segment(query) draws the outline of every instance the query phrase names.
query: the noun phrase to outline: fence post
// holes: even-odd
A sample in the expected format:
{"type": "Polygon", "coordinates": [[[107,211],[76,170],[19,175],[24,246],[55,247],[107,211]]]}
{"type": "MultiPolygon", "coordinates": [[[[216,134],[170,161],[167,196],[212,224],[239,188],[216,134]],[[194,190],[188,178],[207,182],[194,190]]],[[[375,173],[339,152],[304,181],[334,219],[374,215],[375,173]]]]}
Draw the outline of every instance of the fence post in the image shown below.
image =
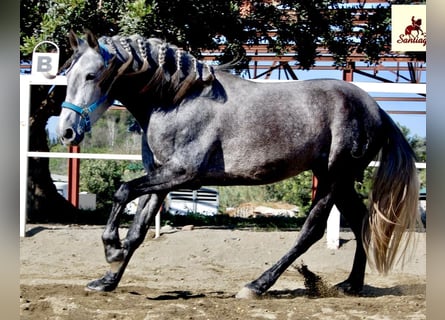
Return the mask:
{"type": "Polygon", "coordinates": [[[27,197],[28,175],[28,158],[27,154],[29,149],[29,135],[30,97],[31,85],[30,87],[29,77],[20,77],[20,206],[20,237],[24,237],[26,232],[27,206],[27,197]]]}
{"type": "MultiPolygon", "coordinates": [[[[69,158],[68,163],[68,199],[74,207],[78,208],[79,204],[79,182],[80,162],[80,158],[69,158]]],[[[80,146],[70,146],[69,149],[70,153],[80,153],[80,146]]]]}
{"type": "Polygon", "coordinates": [[[334,205],[332,208],[328,218],[327,225],[327,245],[328,249],[338,249],[340,244],[340,239],[339,235],[340,231],[340,213],[337,207],[334,205]]]}

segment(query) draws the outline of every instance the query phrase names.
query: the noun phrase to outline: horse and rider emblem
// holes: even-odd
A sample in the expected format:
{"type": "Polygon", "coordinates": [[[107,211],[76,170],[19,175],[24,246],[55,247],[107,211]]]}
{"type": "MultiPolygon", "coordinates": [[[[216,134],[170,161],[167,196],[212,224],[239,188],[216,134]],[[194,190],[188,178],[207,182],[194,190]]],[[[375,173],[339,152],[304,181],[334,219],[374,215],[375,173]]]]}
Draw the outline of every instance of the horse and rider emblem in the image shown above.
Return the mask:
{"type": "Polygon", "coordinates": [[[415,19],[415,16],[412,16],[411,20],[411,24],[406,27],[405,30],[405,35],[407,35],[411,37],[419,37],[419,32],[421,35],[425,35],[425,33],[421,28],[422,23],[422,19],[421,18],[415,19]],[[416,35],[413,34],[414,31],[416,31],[416,35]]]}
{"type": "Polygon", "coordinates": [[[426,51],[427,36],[426,25],[426,6],[422,5],[394,5],[391,7],[392,35],[392,50],[405,52],[410,51],[412,52],[417,51],[426,51]]]}

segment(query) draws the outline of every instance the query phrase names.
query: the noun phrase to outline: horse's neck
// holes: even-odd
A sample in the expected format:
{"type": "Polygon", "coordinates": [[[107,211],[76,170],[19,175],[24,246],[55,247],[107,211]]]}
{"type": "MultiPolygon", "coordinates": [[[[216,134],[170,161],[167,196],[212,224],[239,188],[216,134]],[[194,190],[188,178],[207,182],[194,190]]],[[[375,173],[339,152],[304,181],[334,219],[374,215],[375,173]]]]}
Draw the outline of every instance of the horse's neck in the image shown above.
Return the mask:
{"type": "Polygon", "coordinates": [[[124,86],[119,89],[114,95],[117,100],[121,102],[137,121],[142,128],[145,128],[148,122],[151,113],[153,109],[147,99],[142,97],[138,92],[132,92],[131,86],[124,86]]]}

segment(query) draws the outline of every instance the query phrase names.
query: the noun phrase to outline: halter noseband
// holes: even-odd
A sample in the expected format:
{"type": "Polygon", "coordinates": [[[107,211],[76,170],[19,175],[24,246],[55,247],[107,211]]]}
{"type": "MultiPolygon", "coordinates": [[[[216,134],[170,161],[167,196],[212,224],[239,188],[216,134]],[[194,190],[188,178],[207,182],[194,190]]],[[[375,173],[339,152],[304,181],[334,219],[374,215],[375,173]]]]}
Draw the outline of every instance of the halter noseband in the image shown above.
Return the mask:
{"type": "Polygon", "coordinates": [[[100,98],[100,99],[88,106],[83,108],[72,103],[65,101],[61,104],[62,108],[66,108],[74,111],[80,115],[84,121],[85,124],[84,128],[85,132],[90,132],[91,128],[91,123],[90,119],[89,114],[98,108],[108,97],[109,96],[105,95],[101,97],[100,98]]]}
{"type": "MultiPolygon", "coordinates": [[[[91,123],[90,119],[89,114],[98,108],[103,102],[107,100],[108,96],[106,93],[105,95],[101,96],[97,101],[86,107],[81,107],[74,104],[70,102],[64,101],[61,105],[62,108],[66,108],[74,111],[79,114],[84,121],[85,124],[84,127],[85,132],[91,132],[91,123]]],[[[106,68],[111,57],[111,55],[105,46],[99,43],[99,52],[104,60],[104,64],[106,68]]]]}

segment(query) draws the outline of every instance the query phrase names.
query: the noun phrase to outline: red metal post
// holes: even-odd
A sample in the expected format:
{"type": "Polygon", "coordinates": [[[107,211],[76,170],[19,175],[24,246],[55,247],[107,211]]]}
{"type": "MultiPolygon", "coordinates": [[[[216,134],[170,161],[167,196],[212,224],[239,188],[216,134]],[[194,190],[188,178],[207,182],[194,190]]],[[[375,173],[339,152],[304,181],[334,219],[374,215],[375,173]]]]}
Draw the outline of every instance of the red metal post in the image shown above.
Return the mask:
{"type": "Polygon", "coordinates": [[[318,184],[318,180],[313,174],[312,179],[312,185],[311,196],[311,200],[314,200],[316,193],[318,184]]]}
{"type": "Polygon", "coordinates": [[[347,67],[343,70],[343,80],[345,81],[352,82],[353,80],[353,74],[355,66],[355,62],[349,62],[347,67]]]}
{"type": "MultiPolygon", "coordinates": [[[[79,204],[79,181],[80,163],[80,159],[76,158],[69,158],[68,161],[68,199],[71,204],[77,208],[79,204]]],[[[80,153],[80,146],[69,146],[69,153],[80,153]]]]}

